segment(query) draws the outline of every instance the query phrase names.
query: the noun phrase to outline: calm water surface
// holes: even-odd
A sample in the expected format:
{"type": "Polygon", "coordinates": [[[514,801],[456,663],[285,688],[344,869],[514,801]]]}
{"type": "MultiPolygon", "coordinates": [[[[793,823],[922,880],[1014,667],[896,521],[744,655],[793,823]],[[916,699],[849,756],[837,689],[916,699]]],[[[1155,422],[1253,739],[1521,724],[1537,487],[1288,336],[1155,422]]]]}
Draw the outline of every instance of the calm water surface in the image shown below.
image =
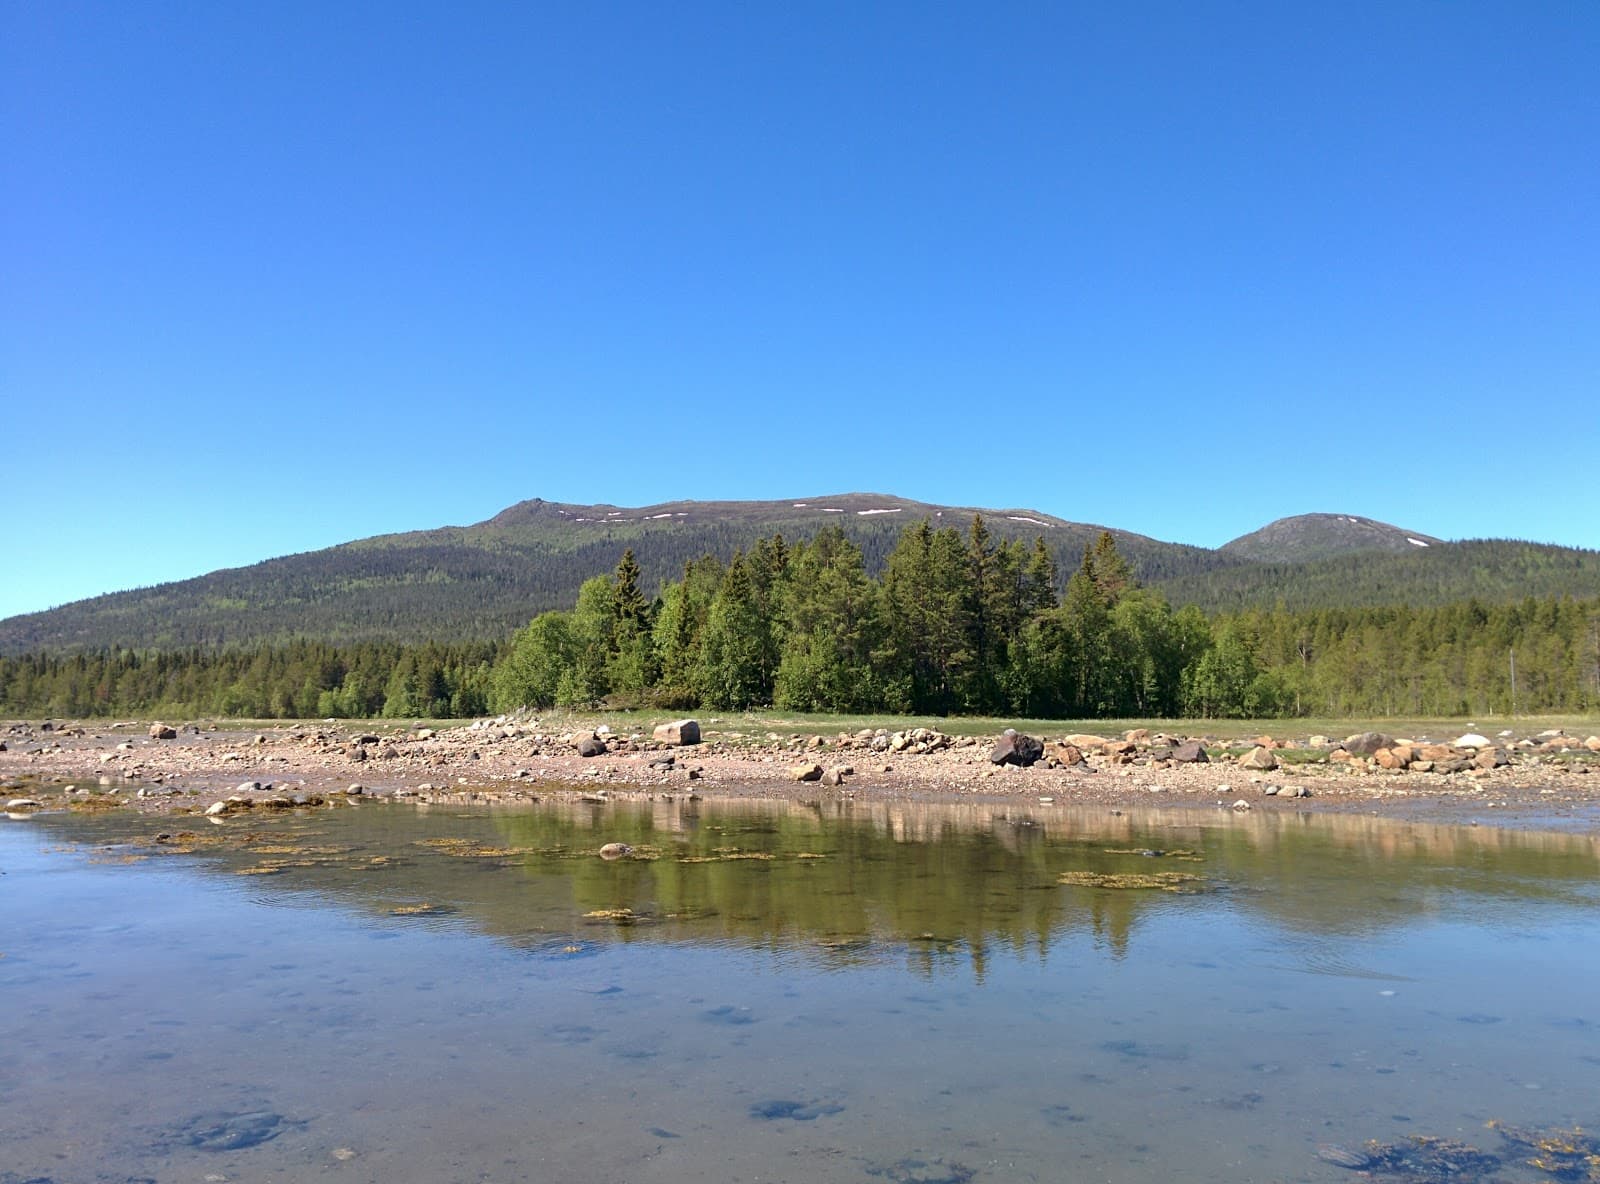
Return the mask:
{"type": "Polygon", "coordinates": [[[384,806],[210,825],[199,819],[53,815],[0,823],[0,1182],[251,1181],[824,1181],[1358,1181],[1317,1151],[1422,1135],[1461,1139],[1503,1157],[1497,1179],[1547,1179],[1484,1123],[1600,1126],[1600,848],[1588,837],[1426,827],[1338,817],[1078,813],[1058,809],[680,802],[469,811],[384,806]],[[1061,882],[1082,876],[1160,876],[1156,888],[1061,882]],[[594,854],[605,841],[632,843],[636,857],[607,863],[594,854]]]}

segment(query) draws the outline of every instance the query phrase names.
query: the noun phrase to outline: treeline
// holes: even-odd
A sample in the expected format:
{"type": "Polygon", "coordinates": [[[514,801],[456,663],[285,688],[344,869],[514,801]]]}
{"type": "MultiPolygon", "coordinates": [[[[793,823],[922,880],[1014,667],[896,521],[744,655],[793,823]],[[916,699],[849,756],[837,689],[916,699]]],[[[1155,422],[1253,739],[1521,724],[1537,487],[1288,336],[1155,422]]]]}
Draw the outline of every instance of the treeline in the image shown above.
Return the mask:
{"type": "Polygon", "coordinates": [[[584,581],[572,609],[539,613],[507,643],[333,644],[313,642],[149,652],[126,650],[0,658],[0,712],[13,716],[463,717],[527,706],[735,710],[769,705],[806,712],[1011,715],[1048,718],[1459,715],[1600,710],[1600,601],[1547,596],[1504,605],[1470,601],[1440,606],[1247,611],[1207,616],[1193,606],[1176,609],[1138,581],[1109,533],[1087,546],[1064,586],[1046,544],[995,537],[977,516],[965,532],[922,522],[903,528],[875,577],[849,534],[832,525],[801,545],[772,534],[724,562],[710,555],[692,560],[651,599],[631,550],[611,574],[584,581]]]}
{"type": "Polygon", "coordinates": [[[640,594],[634,557],[627,552],[614,575],[585,582],[574,610],[541,614],[517,634],[495,671],[491,701],[496,707],[613,703],[736,709],[768,704],[797,711],[1008,715],[1055,718],[1457,714],[1588,710],[1600,704],[1600,602],[1554,598],[1491,606],[1475,601],[1441,607],[1250,611],[1208,618],[1192,606],[1175,611],[1160,595],[1139,586],[1109,534],[1088,547],[1059,597],[1054,561],[1045,545],[993,539],[979,516],[966,534],[921,523],[904,530],[876,580],[868,575],[859,547],[832,529],[792,548],[776,535],[724,564],[710,557],[691,562],[652,605],[640,594]]]}
{"type": "Polygon", "coordinates": [[[31,655],[0,659],[0,710],[10,716],[62,716],[79,718],[125,716],[280,718],[468,717],[487,713],[492,671],[501,647],[492,643],[340,646],[305,641],[233,650],[195,649],[166,652],[141,652],[119,649],[64,655],[31,655]]]}

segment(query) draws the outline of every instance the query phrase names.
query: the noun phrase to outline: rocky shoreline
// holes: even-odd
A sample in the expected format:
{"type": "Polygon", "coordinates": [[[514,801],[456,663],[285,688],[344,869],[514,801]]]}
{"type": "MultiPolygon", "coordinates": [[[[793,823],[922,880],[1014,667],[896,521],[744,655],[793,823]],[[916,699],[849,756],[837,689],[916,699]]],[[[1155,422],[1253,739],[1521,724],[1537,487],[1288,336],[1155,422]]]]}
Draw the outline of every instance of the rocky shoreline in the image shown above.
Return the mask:
{"type": "Polygon", "coordinates": [[[217,724],[12,722],[0,729],[0,801],[16,817],[38,809],[115,810],[216,815],[311,806],[332,807],[374,799],[394,802],[513,805],[551,796],[587,797],[598,801],[688,795],[754,798],[952,801],[1028,801],[1048,805],[1365,813],[1416,821],[1600,833],[1600,738],[1555,732],[1403,738],[1372,731],[1341,740],[1320,736],[1171,736],[1140,729],[1107,735],[962,735],[927,729],[874,729],[810,736],[679,721],[652,730],[556,722],[521,713],[446,729],[306,722],[247,733],[217,724]]]}

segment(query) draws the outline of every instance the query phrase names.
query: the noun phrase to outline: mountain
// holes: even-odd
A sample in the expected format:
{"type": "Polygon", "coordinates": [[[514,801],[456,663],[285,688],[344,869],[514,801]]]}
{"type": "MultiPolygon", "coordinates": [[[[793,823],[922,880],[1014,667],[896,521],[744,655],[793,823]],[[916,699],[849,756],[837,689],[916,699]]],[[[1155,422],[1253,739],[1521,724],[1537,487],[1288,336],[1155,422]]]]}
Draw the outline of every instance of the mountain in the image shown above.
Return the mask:
{"type": "Polygon", "coordinates": [[[1600,596],[1600,552],[1512,540],[1432,541],[1426,549],[1408,545],[1407,552],[1370,550],[1331,555],[1306,562],[1253,563],[1162,580],[1156,585],[1173,604],[1193,604],[1208,612],[1283,607],[1290,611],[1388,606],[1433,607],[1475,599],[1485,604],[1502,604],[1525,599],[1559,597],[1589,598],[1600,596]]]}
{"type": "MultiPolygon", "coordinates": [[[[824,524],[837,523],[862,547],[869,569],[879,570],[905,524],[923,519],[965,530],[980,511],[994,535],[1025,540],[1044,536],[1064,570],[1070,571],[1103,528],[1028,510],[940,506],[884,495],[858,493],[782,501],[676,502],[637,508],[523,501],[476,525],[380,536],[149,588],[120,592],[0,621],[0,653],[109,647],[158,648],[228,645],[306,637],[335,642],[499,639],[507,636],[540,610],[570,607],[584,578],[612,571],[625,548],[634,548],[646,590],[680,575],[685,562],[709,553],[724,557],[778,531],[791,541],[810,537],[824,524]]],[[[1125,531],[1111,532],[1141,578],[1154,581],[1240,562],[1207,549],[1163,542],[1125,531]]]]}
{"type": "MultiPolygon", "coordinates": [[[[861,546],[870,571],[879,571],[905,525],[924,519],[966,532],[975,513],[982,514],[993,535],[1029,542],[1043,536],[1065,579],[1103,528],[1031,510],[942,506],[878,494],[855,493],[781,501],[677,502],[635,508],[525,500],[476,525],[385,535],[148,588],[124,591],[0,621],[0,654],[85,649],[215,647],[306,637],[328,642],[502,639],[545,609],[570,607],[584,578],[612,571],[625,548],[634,549],[647,590],[679,575],[685,562],[709,553],[724,558],[776,532],[793,541],[811,537],[824,524],[837,524],[861,546]]],[[[1138,577],[1177,603],[1212,609],[1352,607],[1391,604],[1431,605],[1473,597],[1494,602],[1548,595],[1600,596],[1600,552],[1508,541],[1444,542],[1429,535],[1349,516],[1314,514],[1281,520],[1214,550],[1110,530],[1138,577]]]]}
{"type": "Polygon", "coordinates": [[[1256,531],[1230,541],[1219,548],[1223,554],[1257,562],[1280,563],[1302,563],[1363,551],[1382,551],[1403,554],[1444,544],[1442,539],[1369,519],[1329,513],[1314,513],[1279,519],[1256,531]]]}

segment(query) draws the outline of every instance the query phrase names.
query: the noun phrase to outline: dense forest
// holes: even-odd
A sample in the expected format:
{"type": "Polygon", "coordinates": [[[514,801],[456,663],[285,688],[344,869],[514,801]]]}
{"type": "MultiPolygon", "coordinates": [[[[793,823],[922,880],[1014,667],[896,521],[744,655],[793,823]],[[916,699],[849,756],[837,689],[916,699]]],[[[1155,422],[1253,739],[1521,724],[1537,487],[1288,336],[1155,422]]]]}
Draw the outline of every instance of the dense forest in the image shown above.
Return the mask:
{"type": "Polygon", "coordinates": [[[1046,543],[995,536],[977,515],[965,532],[924,521],[903,527],[876,575],[847,531],[831,525],[799,545],[772,534],[724,562],[710,555],[690,560],[650,598],[631,549],[611,574],[584,581],[571,609],[539,613],[508,641],[419,644],[298,642],[146,652],[121,648],[0,658],[0,709],[10,715],[228,715],[250,717],[459,717],[530,706],[735,710],[768,705],[796,711],[1003,715],[1064,718],[1448,715],[1589,711],[1600,708],[1600,600],[1548,595],[1505,604],[1471,600],[1422,607],[1258,608],[1207,615],[1192,605],[1175,610],[1161,593],[1141,585],[1110,533],[1088,544],[1065,582],[1046,543]]]}

